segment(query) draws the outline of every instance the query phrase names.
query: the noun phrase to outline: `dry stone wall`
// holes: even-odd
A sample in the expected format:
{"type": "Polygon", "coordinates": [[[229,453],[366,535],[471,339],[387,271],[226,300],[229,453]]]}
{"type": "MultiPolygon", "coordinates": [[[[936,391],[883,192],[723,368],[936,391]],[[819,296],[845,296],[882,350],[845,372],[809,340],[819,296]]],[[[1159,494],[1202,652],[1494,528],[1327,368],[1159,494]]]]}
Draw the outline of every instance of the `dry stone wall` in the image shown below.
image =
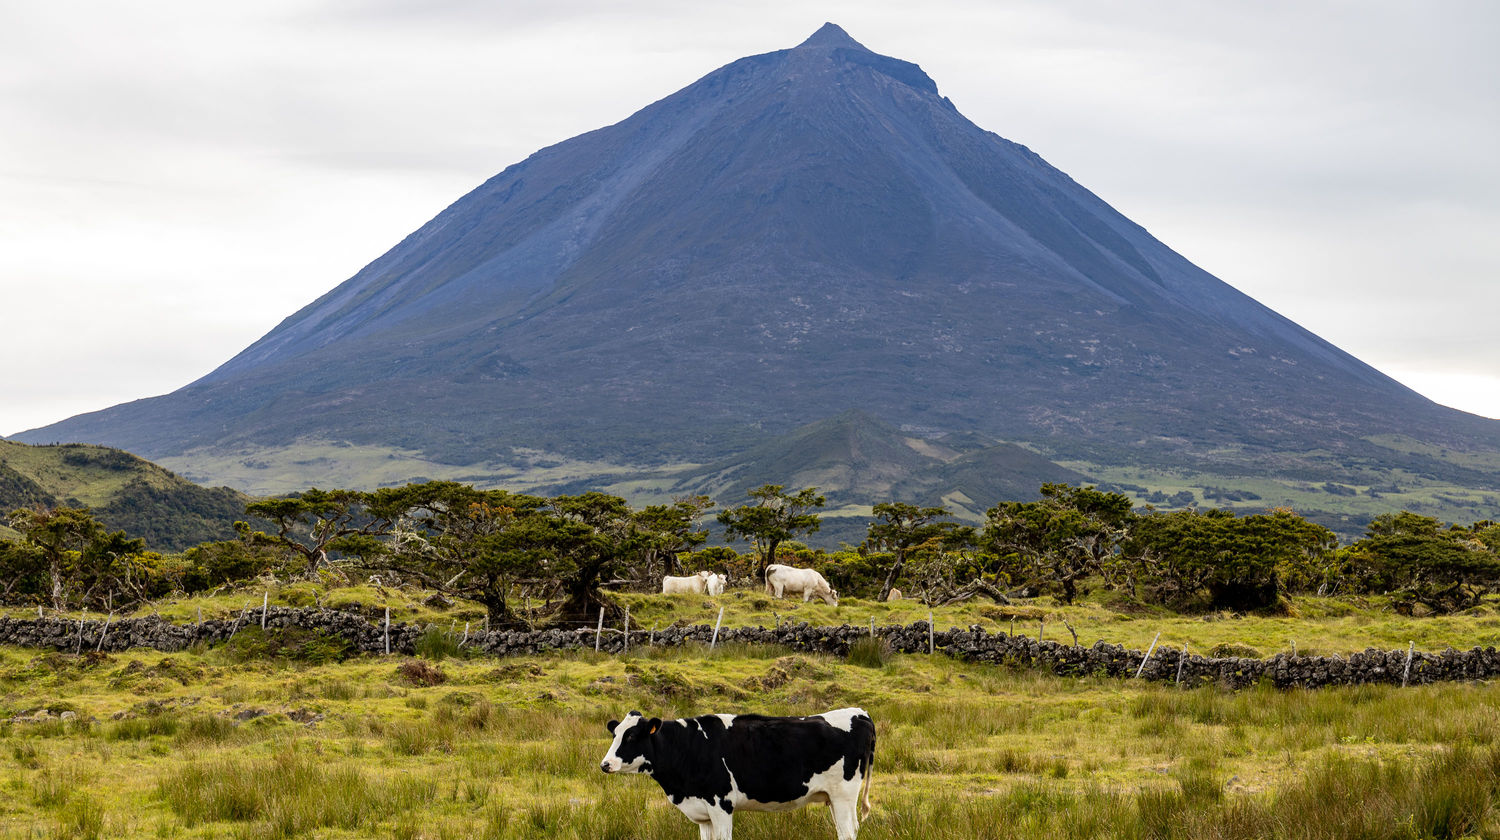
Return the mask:
{"type": "MultiPolygon", "coordinates": [[[[1189,684],[1215,684],[1237,689],[1267,680],[1278,687],[1316,687],[1332,685],[1425,683],[1487,679],[1500,674],[1500,653],[1493,647],[1435,653],[1372,649],[1344,656],[1277,656],[1266,659],[1188,655],[1177,649],[1158,647],[1150,654],[1102,642],[1086,647],[986,631],[976,626],[930,632],[926,621],[875,628],[873,632],[896,652],[915,653],[938,652],[964,660],[1046,669],[1060,675],[1104,675],[1189,684]]],[[[0,645],[78,652],[97,650],[115,652],[135,648],[175,651],[224,643],[244,628],[261,624],[260,609],[238,618],[177,625],[155,616],[114,621],[0,617],[0,645]]],[[[814,626],[804,623],[770,627],[721,628],[717,642],[773,645],[842,657],[854,643],[870,635],[868,626],[814,626]]],[[[264,612],[267,631],[296,627],[339,637],[357,651],[382,654],[388,645],[384,627],[359,614],[335,610],[271,607],[264,612]]],[[[533,655],[563,650],[592,649],[597,641],[594,628],[532,630],[499,630],[469,634],[463,645],[495,656],[533,655]]],[[[632,630],[628,640],[629,647],[710,644],[715,630],[706,624],[651,631],[632,630]]],[[[426,626],[394,623],[388,632],[391,653],[412,654],[426,626]]],[[[598,641],[601,651],[620,653],[628,642],[619,630],[606,630],[598,641]]]]}

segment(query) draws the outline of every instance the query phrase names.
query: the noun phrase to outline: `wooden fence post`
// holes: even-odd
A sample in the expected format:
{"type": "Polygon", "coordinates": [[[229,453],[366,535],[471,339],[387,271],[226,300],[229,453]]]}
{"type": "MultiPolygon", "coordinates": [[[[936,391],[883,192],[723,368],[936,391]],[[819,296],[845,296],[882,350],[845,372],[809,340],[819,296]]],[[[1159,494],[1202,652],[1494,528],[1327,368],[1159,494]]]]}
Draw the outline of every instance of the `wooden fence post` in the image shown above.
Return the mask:
{"type": "Polygon", "coordinates": [[[935,652],[934,643],[934,634],[935,630],[934,625],[934,615],[932,609],[929,612],[929,654],[931,655],[935,652]]]}
{"type": "Polygon", "coordinates": [[[721,606],[716,622],[715,627],[711,641],[710,651],[714,650],[722,621],[724,610],[721,606]]]}
{"type": "Polygon", "coordinates": [[[390,610],[387,604],[385,608],[383,637],[384,641],[384,651],[385,655],[390,655],[390,610]]]}
{"type": "Polygon", "coordinates": [[[1153,641],[1135,675],[1136,679],[1142,675],[1144,668],[1149,660],[1159,638],[1162,633],[1159,631],[1153,641]]]}
{"type": "Polygon", "coordinates": [[[1175,684],[1180,686],[1182,673],[1184,664],[1188,656],[1188,645],[1184,643],[1180,656],[1176,676],[1175,684]]]}
{"type": "Polygon", "coordinates": [[[268,606],[268,591],[263,594],[263,606],[260,626],[262,630],[266,629],[268,606]]]}
{"type": "Polygon", "coordinates": [[[237,617],[232,627],[229,639],[231,641],[241,625],[244,621],[253,605],[253,601],[248,603],[242,608],[242,612],[237,617]]]}
{"type": "Polygon", "coordinates": [[[629,645],[630,621],[630,616],[628,607],[625,608],[624,625],[624,644],[622,653],[628,653],[629,645]]]}
{"type": "Polygon", "coordinates": [[[1409,647],[1404,669],[1403,674],[1402,686],[1407,687],[1414,650],[1414,642],[1409,642],[1409,647]]]}
{"type": "Polygon", "coordinates": [[[600,650],[600,644],[602,633],[602,627],[604,619],[605,608],[601,606],[599,614],[598,625],[596,629],[595,653],[600,650]]]}
{"type": "Polygon", "coordinates": [[[109,626],[113,616],[113,612],[111,611],[101,631],[101,634],[96,648],[96,652],[101,652],[109,626]]]}

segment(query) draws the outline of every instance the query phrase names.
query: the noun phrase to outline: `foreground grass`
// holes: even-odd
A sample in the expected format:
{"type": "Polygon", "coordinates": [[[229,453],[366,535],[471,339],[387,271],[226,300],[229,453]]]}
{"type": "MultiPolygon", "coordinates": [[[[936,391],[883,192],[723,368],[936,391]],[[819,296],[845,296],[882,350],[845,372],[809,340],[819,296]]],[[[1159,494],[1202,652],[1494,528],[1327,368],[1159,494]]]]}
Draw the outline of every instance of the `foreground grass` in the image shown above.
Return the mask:
{"type": "MultiPolygon", "coordinates": [[[[804,715],[851,704],[869,709],[879,727],[873,812],[861,838],[1078,837],[1494,837],[1500,770],[1500,687],[1454,684],[1404,690],[1372,686],[1311,692],[1189,690],[1110,679],[1067,679],[921,656],[861,655],[859,664],[765,648],[731,646],[727,649],[645,650],[620,659],[590,653],[505,660],[443,660],[441,683],[423,688],[401,674],[404,658],[369,658],[311,668],[242,661],[229,649],[169,656],[145,651],[103,657],[0,651],[0,838],[356,838],[689,838],[696,832],[647,778],[603,776],[596,767],[608,744],[603,722],[633,708],[668,718],[722,710],[804,715]]],[[[735,821],[738,837],[833,837],[827,810],[815,808],[789,814],[748,814],[735,821]]]]}

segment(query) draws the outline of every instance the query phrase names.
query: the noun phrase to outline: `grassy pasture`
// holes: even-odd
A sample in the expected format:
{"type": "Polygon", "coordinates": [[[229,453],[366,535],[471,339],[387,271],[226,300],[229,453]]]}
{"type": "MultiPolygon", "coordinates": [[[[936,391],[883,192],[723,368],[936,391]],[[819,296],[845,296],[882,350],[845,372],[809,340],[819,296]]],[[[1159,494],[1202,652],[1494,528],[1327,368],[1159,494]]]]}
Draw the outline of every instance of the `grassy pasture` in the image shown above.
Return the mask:
{"type": "MultiPolygon", "coordinates": [[[[722,711],[807,714],[853,704],[870,710],[879,730],[871,816],[861,838],[1118,837],[1450,837],[1499,835],[1500,688],[1478,684],[1227,693],[1099,678],[1063,679],[1041,673],[868,651],[851,662],[760,647],[636,651],[625,658],[584,653],[510,659],[363,658],[315,667],[245,658],[252,645],[169,655],[145,651],[97,657],[0,648],[0,838],[690,838],[697,832],[645,777],[605,777],[596,767],[609,742],[603,723],[632,709],[667,717],[722,711]]],[[[739,838],[834,837],[826,808],[786,814],[743,814],[735,821],[739,838]]]]}

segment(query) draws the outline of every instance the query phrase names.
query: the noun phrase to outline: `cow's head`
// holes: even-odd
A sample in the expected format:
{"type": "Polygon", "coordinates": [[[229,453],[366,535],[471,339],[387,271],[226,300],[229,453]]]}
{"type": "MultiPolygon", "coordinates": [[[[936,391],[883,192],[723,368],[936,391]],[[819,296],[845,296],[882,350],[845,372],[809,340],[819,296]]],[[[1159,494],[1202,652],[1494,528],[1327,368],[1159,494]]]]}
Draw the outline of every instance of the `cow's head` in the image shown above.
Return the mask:
{"type": "Polygon", "coordinates": [[[610,721],[606,727],[615,739],[600,765],[601,770],[606,773],[625,772],[650,773],[652,769],[651,759],[654,754],[652,738],[662,724],[659,718],[644,718],[638,711],[632,711],[621,721],[610,721]]]}
{"type": "Polygon", "coordinates": [[[837,606],[838,602],[838,594],[837,590],[831,588],[827,588],[820,594],[826,604],[832,606],[837,606]]]}

